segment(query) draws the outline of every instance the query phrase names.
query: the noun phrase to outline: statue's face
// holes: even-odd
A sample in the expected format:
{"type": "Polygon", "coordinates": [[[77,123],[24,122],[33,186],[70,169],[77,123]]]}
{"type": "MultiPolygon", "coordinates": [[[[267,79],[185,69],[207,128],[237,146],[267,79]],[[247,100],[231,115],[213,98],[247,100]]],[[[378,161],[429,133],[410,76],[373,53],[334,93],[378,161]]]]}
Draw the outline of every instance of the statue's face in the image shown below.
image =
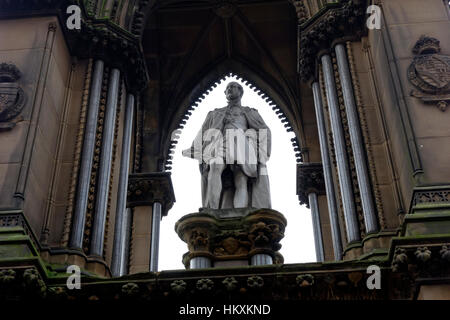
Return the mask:
{"type": "Polygon", "coordinates": [[[241,98],[242,94],[242,88],[238,83],[234,82],[230,82],[227,86],[225,92],[225,93],[227,100],[235,100],[241,98]]]}

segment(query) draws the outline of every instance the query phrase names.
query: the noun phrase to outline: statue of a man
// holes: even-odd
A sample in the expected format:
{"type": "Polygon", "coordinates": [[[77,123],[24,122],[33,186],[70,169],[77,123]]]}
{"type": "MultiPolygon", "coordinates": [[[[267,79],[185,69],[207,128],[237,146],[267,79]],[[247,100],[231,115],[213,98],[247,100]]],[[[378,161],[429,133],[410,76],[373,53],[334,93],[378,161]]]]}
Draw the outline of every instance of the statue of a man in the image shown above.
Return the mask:
{"type": "Polygon", "coordinates": [[[257,208],[271,208],[269,181],[267,174],[266,161],[270,158],[271,144],[271,132],[256,109],[241,106],[241,100],[243,93],[243,88],[238,82],[230,82],[227,86],[225,92],[228,103],[226,107],[215,109],[209,112],[190,149],[182,150],[184,156],[199,160],[202,177],[202,197],[203,207],[215,209],[252,207],[257,208]]]}

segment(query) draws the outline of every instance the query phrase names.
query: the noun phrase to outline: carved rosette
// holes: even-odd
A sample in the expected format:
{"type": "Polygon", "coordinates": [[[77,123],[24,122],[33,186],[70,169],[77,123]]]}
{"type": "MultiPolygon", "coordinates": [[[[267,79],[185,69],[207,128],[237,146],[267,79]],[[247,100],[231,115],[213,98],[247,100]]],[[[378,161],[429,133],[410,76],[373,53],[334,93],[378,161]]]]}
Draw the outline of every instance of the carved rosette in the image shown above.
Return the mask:
{"type": "Polygon", "coordinates": [[[19,115],[23,109],[25,102],[25,96],[24,92],[17,82],[21,77],[21,73],[14,64],[0,63],[0,131],[5,131],[10,130],[16,126],[16,122],[20,121],[19,115]]]}
{"type": "Polygon", "coordinates": [[[416,56],[408,69],[408,80],[419,90],[412,90],[410,95],[419,98],[423,102],[429,104],[435,104],[441,111],[445,111],[450,102],[450,56],[441,54],[440,41],[434,38],[422,36],[415,45],[412,51],[416,56]]]}
{"type": "Polygon", "coordinates": [[[162,214],[163,216],[167,215],[168,211],[173,205],[175,201],[175,197],[171,180],[171,174],[168,172],[158,172],[154,173],[134,173],[129,176],[127,199],[127,207],[145,206],[149,206],[156,202],[162,203],[162,214]]]}
{"type": "Polygon", "coordinates": [[[323,172],[323,168],[321,163],[301,163],[297,165],[297,194],[299,198],[300,204],[306,204],[309,209],[309,205],[308,194],[313,192],[319,195],[325,194],[325,186],[323,172]]]}
{"type": "Polygon", "coordinates": [[[219,218],[208,212],[204,212],[189,214],[181,218],[175,225],[175,229],[180,238],[187,243],[189,252],[184,255],[183,259],[184,265],[188,266],[191,259],[198,256],[208,257],[213,261],[242,260],[246,260],[250,261],[251,257],[256,254],[267,254],[273,257],[275,263],[282,263],[284,258],[277,252],[281,247],[280,241],[284,236],[284,232],[287,222],[283,215],[275,210],[267,209],[255,209],[246,215],[232,218],[219,218]]]}
{"type": "Polygon", "coordinates": [[[413,279],[420,279],[425,281],[428,278],[448,277],[450,274],[450,242],[439,241],[435,243],[419,244],[421,243],[400,245],[396,246],[392,251],[393,253],[391,261],[391,265],[393,273],[401,273],[408,274],[413,279]]]}

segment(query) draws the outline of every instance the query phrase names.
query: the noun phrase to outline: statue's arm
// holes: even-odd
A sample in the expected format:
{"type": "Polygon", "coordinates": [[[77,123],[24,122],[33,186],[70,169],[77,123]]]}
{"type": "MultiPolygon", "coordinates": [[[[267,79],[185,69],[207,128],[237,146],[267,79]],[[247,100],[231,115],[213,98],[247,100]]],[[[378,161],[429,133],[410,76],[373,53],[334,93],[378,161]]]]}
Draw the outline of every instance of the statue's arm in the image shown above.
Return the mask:
{"type": "Polygon", "coordinates": [[[203,132],[204,132],[209,128],[211,119],[211,110],[207,115],[203,123],[201,128],[197,134],[190,148],[182,150],[182,155],[189,158],[198,159],[200,162],[203,158],[201,157],[203,149],[203,132]]]}

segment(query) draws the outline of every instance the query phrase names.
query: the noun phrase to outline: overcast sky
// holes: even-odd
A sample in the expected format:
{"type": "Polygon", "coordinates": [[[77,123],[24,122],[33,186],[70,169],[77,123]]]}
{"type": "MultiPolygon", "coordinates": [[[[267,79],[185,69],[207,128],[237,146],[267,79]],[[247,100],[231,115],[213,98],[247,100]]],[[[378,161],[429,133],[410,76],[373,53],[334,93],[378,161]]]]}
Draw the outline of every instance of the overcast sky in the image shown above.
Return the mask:
{"type": "Polygon", "coordinates": [[[271,130],[272,136],[272,151],[270,159],[267,163],[273,209],[282,213],[286,218],[288,222],[285,232],[285,237],[281,241],[282,247],[280,252],[284,257],[285,263],[316,262],[312,224],[310,210],[304,206],[300,206],[296,192],[296,162],[291,140],[295,136],[293,132],[288,133],[270,106],[251,89],[240,81],[232,77],[228,77],[203,100],[192,114],[181,133],[174,155],[172,170],[172,179],[176,200],[175,204],[166,217],[162,218],[161,227],[159,270],[185,269],[182,263],[182,255],[187,251],[187,245],[178,236],[174,230],[175,222],[186,214],[197,212],[201,206],[200,173],[197,160],[186,158],[181,155],[182,150],[190,147],[208,112],[214,109],[226,106],[225,87],[231,81],[238,81],[244,88],[244,94],[242,100],[242,105],[257,109],[271,130]]]}

